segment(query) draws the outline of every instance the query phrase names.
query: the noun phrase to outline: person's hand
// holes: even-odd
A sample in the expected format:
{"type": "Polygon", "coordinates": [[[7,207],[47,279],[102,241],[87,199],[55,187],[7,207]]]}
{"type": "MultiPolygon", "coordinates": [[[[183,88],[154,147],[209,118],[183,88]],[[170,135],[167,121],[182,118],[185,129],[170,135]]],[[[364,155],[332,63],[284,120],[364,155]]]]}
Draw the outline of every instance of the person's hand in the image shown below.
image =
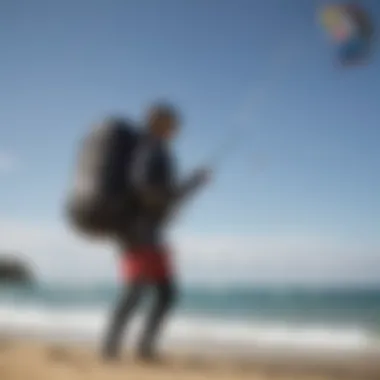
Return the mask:
{"type": "Polygon", "coordinates": [[[212,173],[210,169],[208,168],[201,168],[197,170],[196,170],[194,174],[194,180],[197,184],[198,185],[203,185],[210,181],[212,173]]]}
{"type": "Polygon", "coordinates": [[[191,195],[210,180],[211,176],[211,170],[207,168],[200,168],[202,169],[195,170],[181,186],[178,190],[176,196],[176,203],[182,201],[191,195]]]}

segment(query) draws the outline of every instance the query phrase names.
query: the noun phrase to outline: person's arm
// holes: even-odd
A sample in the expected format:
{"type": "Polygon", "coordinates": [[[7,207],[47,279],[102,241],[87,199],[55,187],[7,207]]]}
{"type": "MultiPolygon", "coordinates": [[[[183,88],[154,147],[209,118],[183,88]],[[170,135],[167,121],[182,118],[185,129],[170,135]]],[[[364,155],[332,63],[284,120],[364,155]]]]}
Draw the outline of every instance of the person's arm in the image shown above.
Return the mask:
{"type": "Polygon", "coordinates": [[[204,170],[197,171],[185,181],[179,184],[175,183],[172,178],[171,167],[168,157],[158,148],[151,145],[146,145],[139,150],[133,163],[131,175],[132,183],[144,204],[153,207],[166,207],[175,203],[181,202],[191,195],[204,183],[207,178],[207,172],[204,170]]]}
{"type": "Polygon", "coordinates": [[[177,190],[175,198],[170,205],[170,206],[166,221],[168,223],[172,221],[177,217],[179,213],[183,208],[185,204],[201,187],[203,185],[208,181],[210,175],[210,171],[205,169],[195,171],[187,180],[185,180],[177,190]]]}

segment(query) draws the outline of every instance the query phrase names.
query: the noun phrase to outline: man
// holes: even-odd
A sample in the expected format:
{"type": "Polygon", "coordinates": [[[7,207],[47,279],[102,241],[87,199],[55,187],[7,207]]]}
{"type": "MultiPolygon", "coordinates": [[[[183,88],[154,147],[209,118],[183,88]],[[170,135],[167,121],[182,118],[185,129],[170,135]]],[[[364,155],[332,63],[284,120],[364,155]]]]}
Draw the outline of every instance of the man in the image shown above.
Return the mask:
{"type": "Polygon", "coordinates": [[[122,244],[124,253],[121,257],[121,265],[125,288],[115,311],[107,334],[103,353],[106,358],[116,358],[119,353],[123,332],[147,287],[151,286],[154,290],[155,302],[148,316],[143,334],[138,349],[139,356],[144,359],[154,359],[156,338],[165,317],[173,304],[175,296],[174,276],[170,254],[164,239],[164,230],[169,217],[177,206],[198,188],[205,183],[208,177],[208,170],[199,170],[182,184],[176,184],[174,162],[169,152],[169,145],[179,126],[179,117],[174,108],[169,105],[160,104],[153,107],[149,110],[146,126],[146,132],[136,151],[130,171],[127,175],[131,181],[136,195],[136,211],[128,228],[120,234],[119,238],[122,244]]]}

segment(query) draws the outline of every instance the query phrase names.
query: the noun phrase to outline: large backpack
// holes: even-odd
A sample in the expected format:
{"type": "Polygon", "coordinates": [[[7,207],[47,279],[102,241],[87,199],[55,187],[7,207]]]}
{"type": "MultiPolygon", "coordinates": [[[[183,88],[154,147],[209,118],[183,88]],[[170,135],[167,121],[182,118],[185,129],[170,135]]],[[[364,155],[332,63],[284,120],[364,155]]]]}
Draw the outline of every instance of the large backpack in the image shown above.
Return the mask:
{"type": "Polygon", "coordinates": [[[75,169],[74,180],[69,195],[66,210],[71,226],[80,233],[91,236],[107,236],[117,233],[121,229],[127,228],[127,223],[134,208],[134,195],[129,182],[129,166],[131,162],[133,153],[140,139],[140,135],[137,131],[128,121],[121,119],[107,119],[99,126],[91,131],[81,143],[75,169]]]}

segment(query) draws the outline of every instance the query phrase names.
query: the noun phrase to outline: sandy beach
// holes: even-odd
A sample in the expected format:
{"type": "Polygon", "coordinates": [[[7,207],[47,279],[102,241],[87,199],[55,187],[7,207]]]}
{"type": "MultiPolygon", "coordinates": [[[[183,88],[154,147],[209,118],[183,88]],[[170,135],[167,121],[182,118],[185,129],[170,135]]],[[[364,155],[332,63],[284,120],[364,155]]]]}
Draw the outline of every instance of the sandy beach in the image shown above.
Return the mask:
{"type": "Polygon", "coordinates": [[[160,362],[152,364],[143,363],[126,354],[119,362],[106,363],[99,359],[95,351],[88,347],[63,345],[38,341],[12,340],[3,340],[0,345],[0,380],[7,380],[105,380],[131,379],[138,380],[199,380],[203,379],[214,380],[265,380],[336,380],[340,379],[373,380],[380,378],[375,363],[371,366],[364,362],[351,363],[351,367],[339,366],[335,368],[324,367],[319,364],[312,365],[295,361],[286,363],[278,360],[264,361],[229,358],[224,357],[216,358],[197,356],[186,354],[173,354],[163,357],[160,362]]]}

